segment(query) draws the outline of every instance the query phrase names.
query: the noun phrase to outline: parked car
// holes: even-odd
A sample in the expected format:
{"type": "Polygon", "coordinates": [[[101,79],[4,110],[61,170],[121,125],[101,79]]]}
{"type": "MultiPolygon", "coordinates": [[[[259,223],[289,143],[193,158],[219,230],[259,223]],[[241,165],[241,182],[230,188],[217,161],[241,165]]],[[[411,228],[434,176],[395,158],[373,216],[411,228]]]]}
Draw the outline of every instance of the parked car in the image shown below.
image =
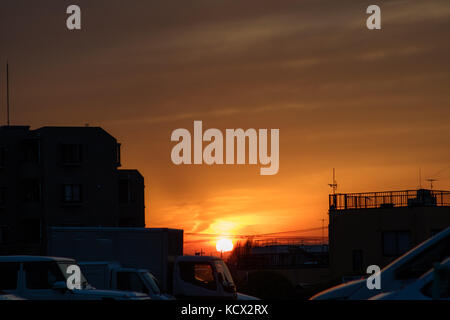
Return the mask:
{"type": "Polygon", "coordinates": [[[311,298],[311,300],[329,300],[348,299],[365,300],[382,293],[396,291],[400,290],[415,281],[422,275],[433,267],[434,263],[438,263],[444,260],[450,256],[450,227],[447,228],[409,251],[397,259],[380,271],[381,285],[381,289],[369,289],[366,283],[366,279],[362,279],[339,285],[319,293],[311,298]]]}
{"type": "Polygon", "coordinates": [[[24,299],[15,295],[6,293],[2,291],[0,291],[0,301],[7,300],[24,300],[24,299]]]}
{"type": "Polygon", "coordinates": [[[74,259],[53,257],[35,256],[0,256],[0,290],[8,294],[17,296],[21,298],[35,300],[146,300],[150,298],[146,295],[141,293],[106,290],[95,290],[87,281],[82,272],[80,273],[81,289],[69,289],[67,286],[67,281],[70,275],[67,272],[67,268],[72,265],[78,265],[74,259]]]}
{"type": "Polygon", "coordinates": [[[433,300],[450,300],[450,258],[445,260],[442,264],[437,264],[436,266],[414,282],[397,291],[382,293],[371,298],[371,300],[433,300]]]}

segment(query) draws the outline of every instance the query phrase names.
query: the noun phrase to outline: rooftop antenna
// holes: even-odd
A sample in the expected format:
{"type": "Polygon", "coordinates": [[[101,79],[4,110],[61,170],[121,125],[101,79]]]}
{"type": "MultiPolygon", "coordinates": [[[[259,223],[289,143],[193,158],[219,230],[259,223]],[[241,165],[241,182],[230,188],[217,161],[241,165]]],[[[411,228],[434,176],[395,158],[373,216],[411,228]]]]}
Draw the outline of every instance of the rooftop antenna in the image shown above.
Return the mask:
{"type": "Polygon", "coordinates": [[[430,179],[425,179],[430,182],[430,190],[433,190],[433,183],[434,181],[438,181],[439,180],[432,178],[428,178],[430,179]]]}
{"type": "Polygon", "coordinates": [[[336,194],[337,187],[338,185],[335,179],[335,168],[333,168],[333,180],[331,184],[327,184],[332,188],[333,192],[333,194],[336,194]]]}
{"type": "Polygon", "coordinates": [[[6,65],[6,77],[7,83],[6,81],[7,89],[7,94],[6,92],[7,98],[7,124],[9,127],[10,123],[10,105],[9,88],[9,65],[7,60],[6,65]]]}

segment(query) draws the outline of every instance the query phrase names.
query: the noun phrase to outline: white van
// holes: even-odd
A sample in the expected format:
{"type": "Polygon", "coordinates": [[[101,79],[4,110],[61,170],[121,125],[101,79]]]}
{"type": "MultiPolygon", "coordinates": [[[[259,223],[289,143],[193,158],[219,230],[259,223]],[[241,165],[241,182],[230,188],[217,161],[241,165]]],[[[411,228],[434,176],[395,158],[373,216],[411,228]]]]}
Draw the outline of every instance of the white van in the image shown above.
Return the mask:
{"type": "Polygon", "coordinates": [[[75,260],[67,258],[48,257],[40,256],[0,256],[0,290],[6,293],[26,299],[35,300],[149,300],[148,296],[144,294],[134,292],[130,292],[103,290],[96,290],[90,286],[81,272],[81,280],[82,288],[71,290],[67,288],[67,280],[70,275],[66,272],[69,265],[77,265],[75,260]]]}
{"type": "Polygon", "coordinates": [[[381,289],[368,289],[366,283],[366,279],[362,279],[339,285],[324,291],[312,297],[311,300],[339,300],[346,299],[365,300],[382,293],[396,291],[400,290],[416,280],[433,267],[434,263],[440,263],[450,256],[450,227],[447,228],[409,251],[397,259],[380,271],[381,289]]]}

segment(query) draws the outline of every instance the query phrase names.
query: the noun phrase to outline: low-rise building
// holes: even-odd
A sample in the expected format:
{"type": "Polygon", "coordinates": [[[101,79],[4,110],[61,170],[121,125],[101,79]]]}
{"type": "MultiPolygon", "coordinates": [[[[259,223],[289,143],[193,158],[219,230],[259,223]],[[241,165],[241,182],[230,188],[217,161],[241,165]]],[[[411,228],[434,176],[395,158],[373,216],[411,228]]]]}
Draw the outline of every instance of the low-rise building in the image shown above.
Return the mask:
{"type": "Polygon", "coordinates": [[[347,276],[366,274],[366,270],[369,265],[377,265],[382,268],[402,254],[450,225],[450,191],[443,191],[421,189],[415,190],[342,194],[330,194],[329,199],[329,230],[330,264],[332,276],[336,278],[347,276]]]}

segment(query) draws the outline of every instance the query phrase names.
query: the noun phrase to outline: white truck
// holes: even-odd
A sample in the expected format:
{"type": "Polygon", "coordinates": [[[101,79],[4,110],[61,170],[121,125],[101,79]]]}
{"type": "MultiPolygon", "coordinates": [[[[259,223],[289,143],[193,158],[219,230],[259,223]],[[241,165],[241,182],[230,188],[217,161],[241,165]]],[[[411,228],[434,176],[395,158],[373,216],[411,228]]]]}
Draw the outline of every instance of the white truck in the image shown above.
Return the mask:
{"type": "Polygon", "coordinates": [[[101,290],[97,290],[89,285],[81,271],[80,275],[81,288],[76,289],[69,289],[67,283],[70,275],[67,271],[68,267],[77,263],[74,259],[38,256],[0,256],[0,289],[6,298],[11,299],[48,300],[149,300],[148,295],[141,293],[123,291],[101,290]]]}
{"type": "Polygon", "coordinates": [[[339,285],[324,291],[312,297],[311,300],[341,300],[345,299],[354,300],[365,300],[383,293],[391,292],[395,292],[403,289],[415,281],[425,273],[432,268],[435,263],[441,263],[447,259],[450,255],[450,227],[447,228],[409,251],[391,263],[380,271],[381,289],[369,289],[364,278],[339,285]]]}
{"type": "Polygon", "coordinates": [[[97,289],[128,291],[140,292],[146,294],[153,300],[170,300],[175,299],[170,295],[163,293],[156,278],[146,269],[129,268],[123,267],[119,262],[99,261],[94,261],[92,262],[80,262],[79,265],[84,275],[89,279],[89,283],[97,289]]]}
{"type": "MultiPolygon", "coordinates": [[[[134,278],[134,285],[126,287],[132,291],[151,292],[151,286],[141,279],[143,270],[148,271],[155,276],[163,292],[168,293],[178,298],[196,298],[235,299],[254,299],[252,297],[237,293],[233,279],[224,261],[216,257],[194,256],[183,256],[183,230],[163,228],[128,228],[106,227],[50,227],[48,237],[47,254],[65,256],[74,258],[82,264],[104,261],[120,263],[120,267],[128,268],[129,276],[134,278]]],[[[110,282],[110,288],[114,288],[114,283],[117,279],[110,282]]]]}

